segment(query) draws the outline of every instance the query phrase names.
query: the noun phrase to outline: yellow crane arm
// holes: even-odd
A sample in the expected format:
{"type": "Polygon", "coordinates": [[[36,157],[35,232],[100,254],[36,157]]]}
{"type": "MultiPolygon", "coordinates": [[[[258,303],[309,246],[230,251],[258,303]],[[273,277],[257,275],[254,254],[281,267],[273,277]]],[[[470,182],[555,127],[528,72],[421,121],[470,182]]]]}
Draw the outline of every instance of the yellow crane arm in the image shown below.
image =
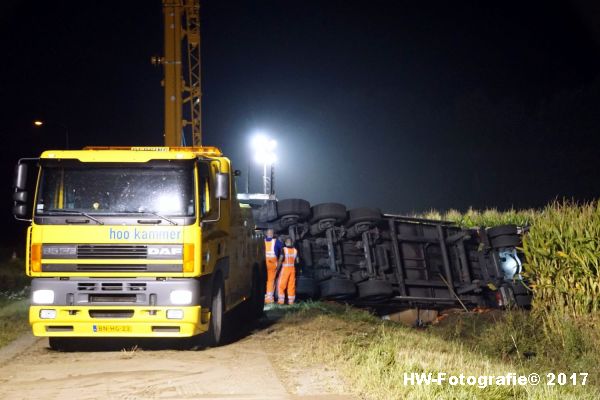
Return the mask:
{"type": "Polygon", "coordinates": [[[169,147],[185,145],[202,146],[201,115],[201,88],[200,11],[199,0],[163,0],[164,28],[164,57],[153,57],[153,63],[163,65],[164,77],[162,82],[164,89],[164,145],[169,147]],[[186,137],[191,139],[193,143],[186,143],[186,137]]]}

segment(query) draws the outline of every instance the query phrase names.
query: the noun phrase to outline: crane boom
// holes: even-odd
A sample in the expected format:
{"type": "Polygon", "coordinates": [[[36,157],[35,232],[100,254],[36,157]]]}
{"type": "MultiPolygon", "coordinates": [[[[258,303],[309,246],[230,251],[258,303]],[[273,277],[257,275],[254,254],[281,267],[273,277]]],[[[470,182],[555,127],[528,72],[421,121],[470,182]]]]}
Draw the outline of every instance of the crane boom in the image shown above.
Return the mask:
{"type": "Polygon", "coordinates": [[[200,9],[198,0],[163,0],[164,28],[164,57],[154,58],[153,63],[163,65],[164,77],[162,83],[164,87],[164,146],[174,146],[189,145],[202,146],[201,107],[201,70],[200,33],[200,9]],[[193,143],[187,143],[185,138],[190,138],[193,143]]]}

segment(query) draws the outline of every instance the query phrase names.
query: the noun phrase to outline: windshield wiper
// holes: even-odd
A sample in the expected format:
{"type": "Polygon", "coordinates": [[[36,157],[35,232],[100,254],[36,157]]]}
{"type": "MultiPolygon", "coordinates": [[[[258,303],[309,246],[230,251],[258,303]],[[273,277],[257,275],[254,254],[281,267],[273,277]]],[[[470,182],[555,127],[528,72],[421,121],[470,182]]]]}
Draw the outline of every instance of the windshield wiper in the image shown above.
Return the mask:
{"type": "Polygon", "coordinates": [[[124,213],[139,214],[147,214],[155,216],[160,218],[168,222],[173,225],[178,225],[178,223],[171,219],[159,214],[155,212],[149,211],[124,211],[124,213]]]}
{"type": "Polygon", "coordinates": [[[74,215],[78,215],[86,217],[96,222],[97,224],[104,225],[104,222],[101,221],[87,213],[82,211],[66,210],[53,209],[49,210],[45,211],[49,213],[61,214],[74,215]]]}

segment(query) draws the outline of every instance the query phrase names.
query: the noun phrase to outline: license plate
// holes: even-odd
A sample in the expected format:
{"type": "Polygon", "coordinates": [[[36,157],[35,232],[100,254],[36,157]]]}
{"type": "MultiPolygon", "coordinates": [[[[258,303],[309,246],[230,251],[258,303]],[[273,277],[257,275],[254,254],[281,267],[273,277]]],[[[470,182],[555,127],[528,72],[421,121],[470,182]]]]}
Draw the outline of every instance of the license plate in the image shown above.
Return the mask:
{"type": "Polygon", "coordinates": [[[93,331],[97,333],[127,333],[132,331],[131,326],[127,325],[115,325],[103,324],[99,324],[97,325],[93,325],[93,331]]]}

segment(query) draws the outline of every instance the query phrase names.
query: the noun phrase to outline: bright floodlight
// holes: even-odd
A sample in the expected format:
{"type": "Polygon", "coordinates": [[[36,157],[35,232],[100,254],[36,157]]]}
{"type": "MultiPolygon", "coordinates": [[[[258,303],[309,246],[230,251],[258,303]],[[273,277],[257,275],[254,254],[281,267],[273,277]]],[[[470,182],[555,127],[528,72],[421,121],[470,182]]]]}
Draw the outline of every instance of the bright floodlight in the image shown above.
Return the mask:
{"type": "Polygon", "coordinates": [[[254,158],[257,163],[261,164],[265,164],[267,165],[275,163],[277,160],[277,158],[275,154],[267,151],[257,151],[254,158]]]}
{"type": "Polygon", "coordinates": [[[251,143],[253,149],[258,149],[262,147],[264,147],[264,143],[266,142],[266,138],[261,134],[257,134],[252,138],[251,143]]]}
{"type": "Polygon", "coordinates": [[[263,169],[263,193],[269,195],[269,196],[274,194],[273,189],[273,173],[274,175],[273,164],[278,160],[275,151],[277,145],[276,141],[265,136],[262,132],[258,132],[251,138],[251,145],[254,151],[254,158],[255,162],[262,165],[263,169]]]}
{"type": "Polygon", "coordinates": [[[254,158],[256,162],[261,164],[266,165],[272,164],[278,160],[274,152],[277,145],[276,141],[268,138],[262,134],[258,134],[253,137],[252,142],[252,146],[254,150],[254,158]]]}
{"type": "Polygon", "coordinates": [[[36,120],[32,123],[36,126],[38,126],[38,127],[43,125],[43,121],[39,120],[36,120]]]}
{"type": "Polygon", "coordinates": [[[260,134],[257,134],[253,137],[251,142],[254,149],[263,149],[274,150],[277,144],[275,140],[267,138],[264,134],[258,133],[260,134]]]}

